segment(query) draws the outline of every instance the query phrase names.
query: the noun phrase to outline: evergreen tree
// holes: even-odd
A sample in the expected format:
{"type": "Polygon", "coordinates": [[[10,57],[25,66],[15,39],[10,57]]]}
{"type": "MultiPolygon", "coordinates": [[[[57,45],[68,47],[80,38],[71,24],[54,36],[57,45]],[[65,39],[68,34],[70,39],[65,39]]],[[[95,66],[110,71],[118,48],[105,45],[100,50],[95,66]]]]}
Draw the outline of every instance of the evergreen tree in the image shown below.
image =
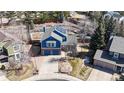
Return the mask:
{"type": "Polygon", "coordinates": [[[99,20],[102,16],[102,12],[98,11],[89,11],[89,14],[88,15],[92,21],[96,22],[100,21],[99,20]]]}
{"type": "Polygon", "coordinates": [[[115,20],[113,23],[113,32],[111,32],[115,35],[118,35],[120,32],[120,25],[118,20],[115,20]]]}
{"type": "Polygon", "coordinates": [[[101,49],[103,49],[105,46],[104,38],[105,32],[104,20],[101,18],[103,17],[101,17],[98,22],[98,27],[96,29],[94,34],[91,39],[90,48],[94,50],[101,49]]]}
{"type": "Polygon", "coordinates": [[[120,30],[119,35],[123,37],[124,37],[124,22],[121,22],[120,26],[120,30]]]}
{"type": "Polygon", "coordinates": [[[109,44],[108,43],[111,33],[113,33],[114,29],[113,18],[111,17],[110,19],[106,18],[105,21],[105,44],[109,44]]]}

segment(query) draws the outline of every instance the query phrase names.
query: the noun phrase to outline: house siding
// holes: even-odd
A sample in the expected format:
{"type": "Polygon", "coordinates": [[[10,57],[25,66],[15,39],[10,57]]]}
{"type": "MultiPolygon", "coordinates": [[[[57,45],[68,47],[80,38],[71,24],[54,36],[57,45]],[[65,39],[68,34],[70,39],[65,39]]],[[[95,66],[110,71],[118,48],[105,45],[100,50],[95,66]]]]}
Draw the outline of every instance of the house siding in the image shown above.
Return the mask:
{"type": "Polygon", "coordinates": [[[124,58],[124,54],[120,54],[120,58],[124,58]]]}
{"type": "Polygon", "coordinates": [[[96,60],[95,58],[94,63],[94,65],[98,66],[109,69],[113,71],[116,71],[116,65],[107,63],[102,61],[96,60]]]}
{"type": "Polygon", "coordinates": [[[48,48],[47,45],[47,43],[45,42],[50,41],[56,41],[56,46],[53,48],[60,48],[61,44],[60,41],[57,40],[51,36],[50,37],[46,39],[41,42],[41,48],[48,48]]]}
{"type": "Polygon", "coordinates": [[[41,51],[41,55],[60,55],[61,53],[60,49],[42,49],[41,51]]]}
{"type": "Polygon", "coordinates": [[[46,39],[41,42],[41,55],[45,55],[43,56],[48,55],[60,55],[61,49],[61,42],[55,39],[54,37],[50,36],[50,37],[46,39]],[[55,45],[57,46],[52,47],[48,47],[47,45],[47,41],[55,41],[57,43],[55,45]]]}

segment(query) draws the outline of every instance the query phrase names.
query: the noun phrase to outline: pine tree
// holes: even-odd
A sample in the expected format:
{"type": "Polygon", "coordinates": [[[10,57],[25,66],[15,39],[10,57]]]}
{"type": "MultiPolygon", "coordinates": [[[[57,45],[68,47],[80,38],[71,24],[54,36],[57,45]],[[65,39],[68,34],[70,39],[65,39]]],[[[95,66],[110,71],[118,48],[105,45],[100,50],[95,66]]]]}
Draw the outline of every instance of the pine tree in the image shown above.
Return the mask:
{"type": "Polygon", "coordinates": [[[94,50],[101,49],[103,49],[105,46],[104,38],[105,32],[104,20],[101,18],[103,17],[101,17],[98,22],[98,27],[96,29],[94,34],[91,39],[90,48],[94,50]]]}
{"type": "Polygon", "coordinates": [[[110,19],[106,18],[105,21],[105,44],[109,44],[108,43],[111,33],[113,33],[114,29],[115,25],[114,27],[113,20],[113,18],[111,17],[110,19]]]}
{"type": "Polygon", "coordinates": [[[124,37],[124,22],[121,22],[120,26],[120,30],[119,35],[123,37],[124,37]]]}

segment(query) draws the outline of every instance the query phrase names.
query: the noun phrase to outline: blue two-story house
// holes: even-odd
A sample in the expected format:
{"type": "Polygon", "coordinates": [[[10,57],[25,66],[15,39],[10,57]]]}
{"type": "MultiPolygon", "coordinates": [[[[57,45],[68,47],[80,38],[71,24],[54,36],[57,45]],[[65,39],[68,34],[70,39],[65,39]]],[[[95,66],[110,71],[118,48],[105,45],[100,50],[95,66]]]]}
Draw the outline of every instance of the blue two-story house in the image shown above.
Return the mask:
{"type": "Polygon", "coordinates": [[[61,45],[63,41],[64,43],[67,39],[66,30],[65,32],[62,28],[56,27],[52,27],[50,28],[46,28],[44,34],[41,39],[40,44],[41,42],[41,55],[57,55],[61,54],[61,45]]]}

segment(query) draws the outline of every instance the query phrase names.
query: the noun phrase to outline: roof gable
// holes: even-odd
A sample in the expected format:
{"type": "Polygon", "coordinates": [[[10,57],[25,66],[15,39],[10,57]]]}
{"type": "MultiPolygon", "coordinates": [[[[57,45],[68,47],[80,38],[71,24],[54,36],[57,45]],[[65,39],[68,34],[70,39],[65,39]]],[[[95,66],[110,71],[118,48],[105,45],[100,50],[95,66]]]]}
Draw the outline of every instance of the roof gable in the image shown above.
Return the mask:
{"type": "Polygon", "coordinates": [[[1,31],[0,34],[0,42],[4,40],[6,37],[1,31]]]}
{"type": "Polygon", "coordinates": [[[41,42],[45,40],[51,36],[56,39],[60,41],[61,43],[62,41],[62,37],[57,34],[54,32],[54,28],[49,28],[48,30],[47,28],[41,39],[41,42]]]}

